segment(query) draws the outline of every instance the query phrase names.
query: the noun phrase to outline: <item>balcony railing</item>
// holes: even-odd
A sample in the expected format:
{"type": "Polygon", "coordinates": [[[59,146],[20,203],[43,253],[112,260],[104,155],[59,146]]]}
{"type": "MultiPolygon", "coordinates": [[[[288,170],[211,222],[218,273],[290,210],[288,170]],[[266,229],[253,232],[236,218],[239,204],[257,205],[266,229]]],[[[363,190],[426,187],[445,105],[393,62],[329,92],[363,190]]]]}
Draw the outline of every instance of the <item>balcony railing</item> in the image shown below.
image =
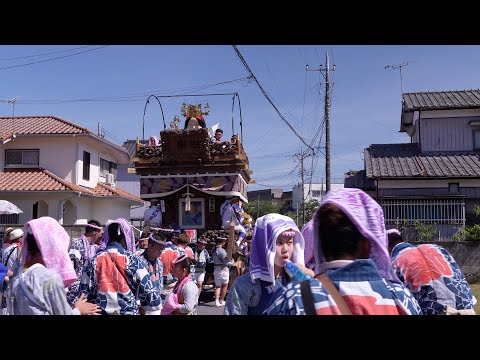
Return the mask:
{"type": "Polygon", "coordinates": [[[403,223],[412,224],[416,221],[426,224],[456,224],[460,225],[465,224],[465,202],[461,199],[417,200],[383,199],[381,203],[384,213],[386,224],[394,224],[403,223]]]}

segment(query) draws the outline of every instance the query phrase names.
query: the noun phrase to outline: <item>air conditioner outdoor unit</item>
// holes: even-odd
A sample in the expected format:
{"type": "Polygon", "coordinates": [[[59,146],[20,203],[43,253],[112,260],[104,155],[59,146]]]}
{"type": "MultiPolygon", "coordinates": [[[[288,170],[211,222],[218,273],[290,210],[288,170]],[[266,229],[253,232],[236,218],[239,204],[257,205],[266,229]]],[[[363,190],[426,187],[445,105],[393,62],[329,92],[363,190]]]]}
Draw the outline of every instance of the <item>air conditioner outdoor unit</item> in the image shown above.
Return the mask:
{"type": "Polygon", "coordinates": [[[113,186],[115,185],[114,175],[111,173],[106,173],[106,180],[106,184],[113,186]]]}

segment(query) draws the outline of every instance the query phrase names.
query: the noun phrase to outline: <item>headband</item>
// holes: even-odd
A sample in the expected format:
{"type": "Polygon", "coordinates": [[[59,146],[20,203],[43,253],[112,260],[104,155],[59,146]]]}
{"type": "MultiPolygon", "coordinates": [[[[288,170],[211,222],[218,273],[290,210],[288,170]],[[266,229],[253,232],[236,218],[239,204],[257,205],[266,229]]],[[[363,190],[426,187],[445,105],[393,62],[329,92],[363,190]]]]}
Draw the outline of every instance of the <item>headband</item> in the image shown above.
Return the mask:
{"type": "Polygon", "coordinates": [[[188,255],[184,254],[180,256],[175,260],[173,262],[174,266],[175,265],[183,261],[187,258],[188,258],[188,255]]]}
{"type": "Polygon", "coordinates": [[[88,227],[98,230],[102,230],[105,228],[97,226],[93,224],[87,224],[86,227],[88,227]]]}

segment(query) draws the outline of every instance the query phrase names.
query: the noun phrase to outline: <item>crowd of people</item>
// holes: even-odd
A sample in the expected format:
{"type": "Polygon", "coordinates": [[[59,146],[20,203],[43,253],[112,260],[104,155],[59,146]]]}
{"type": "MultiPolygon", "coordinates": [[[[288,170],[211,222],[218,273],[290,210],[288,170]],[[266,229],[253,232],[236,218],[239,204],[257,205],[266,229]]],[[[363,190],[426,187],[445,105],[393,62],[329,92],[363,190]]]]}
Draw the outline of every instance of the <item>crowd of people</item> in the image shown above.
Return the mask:
{"type": "MultiPolygon", "coordinates": [[[[278,214],[269,214],[259,217],[252,226],[250,216],[243,211],[241,200],[237,197],[227,199],[219,209],[224,228],[234,227],[238,234],[237,250],[244,260],[241,265],[227,254],[225,247],[228,238],[217,236],[214,249],[206,250],[207,242],[204,238],[192,239],[190,232],[161,227],[161,217],[156,227],[147,226],[140,239],[136,239],[130,222],[122,218],[110,220],[103,226],[93,218],[86,224],[84,235],[72,240],[55,218],[43,217],[27,222],[23,229],[6,229],[0,264],[1,299],[1,315],[195,315],[205,279],[207,264],[213,264],[215,306],[223,308],[224,315],[426,315],[475,314],[474,307],[477,301],[455,259],[445,248],[435,244],[414,245],[403,241],[401,232],[396,229],[386,229],[382,207],[362,190],[346,188],[332,190],[326,194],[310,221],[300,230],[290,217],[278,214]],[[230,278],[232,268],[239,270],[232,282],[230,278]]],[[[158,219],[156,203],[146,215],[147,220],[158,219]]]]}

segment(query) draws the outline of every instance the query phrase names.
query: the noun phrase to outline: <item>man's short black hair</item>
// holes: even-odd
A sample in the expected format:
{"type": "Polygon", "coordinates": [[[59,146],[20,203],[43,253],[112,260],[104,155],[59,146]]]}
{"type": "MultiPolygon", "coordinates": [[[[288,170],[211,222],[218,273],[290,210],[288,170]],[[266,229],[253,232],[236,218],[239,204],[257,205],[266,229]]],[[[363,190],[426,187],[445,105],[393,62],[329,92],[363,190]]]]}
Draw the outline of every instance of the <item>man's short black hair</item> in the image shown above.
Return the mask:
{"type": "Polygon", "coordinates": [[[88,226],[89,224],[94,225],[100,227],[102,227],[101,223],[98,221],[94,219],[92,219],[88,221],[86,226],[85,229],[85,233],[88,234],[97,230],[99,230],[98,229],[88,226]]]}
{"type": "Polygon", "coordinates": [[[215,131],[216,132],[214,133],[219,132],[223,134],[223,130],[219,128],[215,131]]]}
{"type": "Polygon", "coordinates": [[[92,224],[100,227],[102,226],[100,222],[94,219],[92,219],[88,221],[87,224],[92,224]]]}

